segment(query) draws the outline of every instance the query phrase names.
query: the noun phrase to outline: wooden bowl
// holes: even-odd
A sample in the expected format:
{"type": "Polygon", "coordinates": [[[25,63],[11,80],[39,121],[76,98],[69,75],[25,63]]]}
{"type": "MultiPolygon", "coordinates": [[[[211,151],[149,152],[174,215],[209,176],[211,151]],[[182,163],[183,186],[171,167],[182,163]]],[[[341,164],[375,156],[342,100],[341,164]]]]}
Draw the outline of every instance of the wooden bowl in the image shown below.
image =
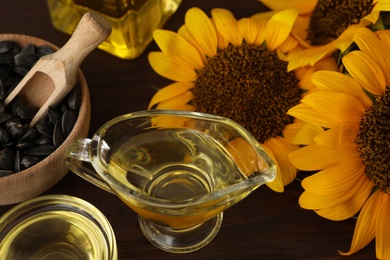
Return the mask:
{"type": "MultiPolygon", "coordinates": [[[[51,154],[43,160],[31,167],[17,173],[4,177],[0,177],[0,205],[5,205],[17,203],[39,195],[46,191],[62,179],[66,175],[69,170],[65,164],[64,154],[67,147],[73,140],[80,138],[86,137],[88,133],[90,120],[90,98],[87,83],[83,74],[80,69],[78,72],[78,82],[81,88],[82,99],[78,117],[73,129],[64,142],[51,154]]],[[[15,34],[0,34],[0,41],[8,40],[18,42],[22,47],[30,43],[37,45],[35,46],[47,45],[58,51],[58,47],[44,40],[30,36],[15,34]]]]}

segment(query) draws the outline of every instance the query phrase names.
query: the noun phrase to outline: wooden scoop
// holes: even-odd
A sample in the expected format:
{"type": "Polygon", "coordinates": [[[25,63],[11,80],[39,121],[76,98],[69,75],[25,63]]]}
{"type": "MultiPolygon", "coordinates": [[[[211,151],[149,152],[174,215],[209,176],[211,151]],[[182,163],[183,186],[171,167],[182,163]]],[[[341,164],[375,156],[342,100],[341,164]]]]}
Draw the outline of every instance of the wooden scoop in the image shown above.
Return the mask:
{"type": "Polygon", "coordinates": [[[87,12],[81,19],[70,39],[63,47],[54,53],[41,57],[27,74],[9,95],[4,102],[5,106],[11,102],[16,96],[20,96],[24,104],[35,106],[40,108],[30,123],[30,127],[34,125],[47,115],[48,107],[56,105],[66,96],[75,85],[77,80],[77,72],[82,62],[86,56],[109,36],[111,32],[111,25],[102,17],[98,14],[93,12],[87,12]]]}

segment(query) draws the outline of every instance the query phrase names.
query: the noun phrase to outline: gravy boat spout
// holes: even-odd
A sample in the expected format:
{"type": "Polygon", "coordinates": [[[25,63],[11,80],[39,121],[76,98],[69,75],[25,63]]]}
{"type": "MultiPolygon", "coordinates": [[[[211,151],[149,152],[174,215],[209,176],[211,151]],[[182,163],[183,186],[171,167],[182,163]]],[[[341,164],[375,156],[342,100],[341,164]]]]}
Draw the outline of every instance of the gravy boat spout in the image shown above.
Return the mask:
{"type": "Polygon", "coordinates": [[[160,110],[151,110],[132,113],[112,119],[99,129],[91,139],[79,139],[69,146],[66,153],[66,163],[71,170],[88,181],[116,195],[139,215],[140,226],[146,238],[153,244],[163,250],[174,253],[185,253],[197,250],[208,244],[218,234],[222,221],[223,211],[241,200],[262,184],[273,181],[276,176],[276,166],[274,162],[252,135],[237,123],[227,118],[197,112],[160,110]]]}

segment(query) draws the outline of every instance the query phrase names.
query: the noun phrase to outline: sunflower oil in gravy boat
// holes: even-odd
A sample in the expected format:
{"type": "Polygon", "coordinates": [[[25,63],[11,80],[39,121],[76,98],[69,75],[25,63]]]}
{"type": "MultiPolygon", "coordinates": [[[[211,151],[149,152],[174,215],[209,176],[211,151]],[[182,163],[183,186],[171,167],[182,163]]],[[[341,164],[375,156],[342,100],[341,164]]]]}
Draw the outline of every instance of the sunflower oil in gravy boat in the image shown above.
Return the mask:
{"type": "Polygon", "coordinates": [[[227,118],[197,112],[179,111],[150,110],[137,112],[117,117],[109,121],[96,132],[91,139],[79,139],[69,146],[66,153],[66,163],[71,170],[93,184],[116,195],[139,215],[139,223],[145,237],[154,245],[162,250],[174,253],[185,253],[197,250],[208,244],[217,234],[221,226],[223,211],[243,199],[262,184],[273,181],[276,175],[276,167],[274,162],[255,139],[240,125],[227,118]]]}

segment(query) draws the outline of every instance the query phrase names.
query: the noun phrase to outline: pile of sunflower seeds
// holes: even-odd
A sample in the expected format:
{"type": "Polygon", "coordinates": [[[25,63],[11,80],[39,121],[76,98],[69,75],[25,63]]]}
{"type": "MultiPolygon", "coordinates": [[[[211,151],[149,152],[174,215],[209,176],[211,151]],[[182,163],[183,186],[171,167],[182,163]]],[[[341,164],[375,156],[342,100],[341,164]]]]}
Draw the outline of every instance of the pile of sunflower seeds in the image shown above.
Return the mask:
{"type": "Polygon", "coordinates": [[[77,119],[78,113],[81,103],[81,88],[77,85],[55,108],[50,106],[47,117],[34,127],[28,125],[38,110],[38,108],[23,104],[23,100],[18,96],[13,99],[11,103],[4,107],[3,103],[8,95],[41,57],[54,52],[52,48],[48,46],[36,46],[33,44],[29,44],[23,47],[12,41],[1,41],[0,44],[0,177],[7,176],[21,171],[34,165],[42,160],[55,151],[56,148],[60,146],[72,130],[77,119]]]}

